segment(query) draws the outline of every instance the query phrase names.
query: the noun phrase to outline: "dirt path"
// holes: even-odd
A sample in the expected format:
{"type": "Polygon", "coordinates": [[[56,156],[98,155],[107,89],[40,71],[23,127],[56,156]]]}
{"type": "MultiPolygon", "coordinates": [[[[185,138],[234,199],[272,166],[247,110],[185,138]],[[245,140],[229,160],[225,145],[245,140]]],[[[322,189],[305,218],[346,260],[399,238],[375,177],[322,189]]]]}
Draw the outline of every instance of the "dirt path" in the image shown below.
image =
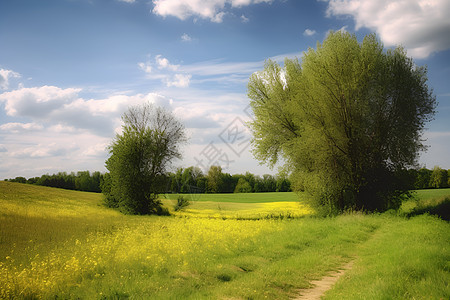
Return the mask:
{"type": "Polygon", "coordinates": [[[335,271],[331,273],[319,280],[311,281],[311,283],[314,287],[307,289],[303,289],[299,291],[300,296],[293,299],[295,300],[314,300],[319,299],[323,296],[325,292],[332,288],[332,287],[342,275],[344,275],[346,271],[351,269],[355,260],[353,260],[340,267],[340,271],[335,271]]]}

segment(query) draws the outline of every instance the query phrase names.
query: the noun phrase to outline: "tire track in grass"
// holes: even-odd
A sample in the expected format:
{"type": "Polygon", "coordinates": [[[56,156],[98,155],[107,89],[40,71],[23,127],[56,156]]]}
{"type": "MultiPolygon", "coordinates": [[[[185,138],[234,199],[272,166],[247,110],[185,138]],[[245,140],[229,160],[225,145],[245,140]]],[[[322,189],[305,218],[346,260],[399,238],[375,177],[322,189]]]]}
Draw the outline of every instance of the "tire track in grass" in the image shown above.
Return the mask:
{"type": "MultiPolygon", "coordinates": [[[[292,300],[320,300],[325,294],[328,290],[332,289],[334,285],[347,271],[351,270],[356,260],[356,257],[350,261],[340,266],[337,271],[331,271],[328,275],[324,277],[319,280],[314,280],[309,282],[314,286],[311,288],[301,289],[298,291],[299,295],[292,300]]],[[[380,234],[379,230],[381,226],[377,226],[371,233],[369,238],[362,243],[366,243],[368,241],[373,239],[380,234]]]]}
{"type": "Polygon", "coordinates": [[[347,263],[341,266],[338,271],[334,271],[319,280],[315,280],[310,282],[313,286],[312,288],[299,290],[300,295],[293,300],[319,300],[325,293],[327,291],[332,288],[332,287],[338,280],[338,279],[344,275],[346,271],[350,270],[353,266],[354,260],[352,260],[347,263]]]}

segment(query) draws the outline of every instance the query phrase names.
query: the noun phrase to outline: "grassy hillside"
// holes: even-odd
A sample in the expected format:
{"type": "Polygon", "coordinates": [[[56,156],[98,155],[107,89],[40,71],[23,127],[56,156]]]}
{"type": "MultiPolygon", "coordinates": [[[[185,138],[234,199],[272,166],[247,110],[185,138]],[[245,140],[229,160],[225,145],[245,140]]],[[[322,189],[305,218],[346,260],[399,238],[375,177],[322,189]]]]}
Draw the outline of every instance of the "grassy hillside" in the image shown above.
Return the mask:
{"type": "MultiPolygon", "coordinates": [[[[228,212],[252,212],[252,208],[269,211],[267,205],[286,205],[292,201],[270,203],[267,198],[255,203],[215,202],[210,200],[196,202],[188,209],[198,209],[197,214],[187,211],[171,217],[143,216],[125,216],[101,206],[101,195],[4,182],[0,182],[0,298],[13,298],[124,299],[129,298],[178,299],[289,299],[297,294],[298,289],[308,287],[310,280],[319,278],[349,260],[355,259],[354,268],[326,296],[330,299],[354,298],[361,299],[449,298],[450,224],[431,216],[418,216],[409,219],[392,214],[372,215],[354,214],[325,219],[318,218],[241,220],[204,217],[211,213],[220,215],[226,207],[228,212]]],[[[411,209],[421,201],[410,202],[411,209]]],[[[165,204],[170,206],[173,200],[165,200],[165,204]]]]}

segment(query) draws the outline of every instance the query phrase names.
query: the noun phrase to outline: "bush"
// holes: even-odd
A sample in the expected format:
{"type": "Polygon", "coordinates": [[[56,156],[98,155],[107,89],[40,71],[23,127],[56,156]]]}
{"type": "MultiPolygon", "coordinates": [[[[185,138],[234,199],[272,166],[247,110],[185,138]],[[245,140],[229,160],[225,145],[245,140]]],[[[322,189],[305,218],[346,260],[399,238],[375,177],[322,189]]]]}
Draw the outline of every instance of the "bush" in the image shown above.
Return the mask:
{"type": "Polygon", "coordinates": [[[177,200],[177,204],[174,207],[175,211],[178,211],[190,205],[190,202],[183,196],[178,196],[177,200]]]}

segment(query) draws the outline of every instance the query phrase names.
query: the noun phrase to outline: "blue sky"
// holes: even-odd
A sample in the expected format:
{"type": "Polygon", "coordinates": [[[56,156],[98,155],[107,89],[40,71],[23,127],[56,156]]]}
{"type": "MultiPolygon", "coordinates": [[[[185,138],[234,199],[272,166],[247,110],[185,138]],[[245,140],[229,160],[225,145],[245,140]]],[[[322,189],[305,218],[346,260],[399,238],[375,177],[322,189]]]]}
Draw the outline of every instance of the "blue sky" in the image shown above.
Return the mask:
{"type": "Polygon", "coordinates": [[[322,41],[330,30],[344,30],[356,34],[359,39],[371,32],[376,32],[386,48],[402,44],[419,65],[428,65],[429,85],[433,88],[439,103],[436,119],[429,123],[424,135],[430,148],[419,160],[430,169],[435,165],[450,169],[450,17],[450,2],[446,0],[403,0],[399,1],[339,0],[152,0],[1,0],[0,6],[0,179],[21,176],[29,177],[61,171],[96,170],[105,171],[104,164],[108,154],[105,149],[121,126],[120,117],[128,106],[148,102],[164,106],[178,116],[186,126],[191,141],[183,148],[184,160],[174,162],[174,167],[195,165],[205,168],[212,164],[221,164],[225,171],[233,174],[248,171],[258,174],[277,172],[259,164],[252,156],[248,142],[250,135],[244,124],[250,117],[247,108],[246,86],[249,76],[262,68],[267,58],[282,62],[285,57],[301,57],[302,52],[322,41]]]}

